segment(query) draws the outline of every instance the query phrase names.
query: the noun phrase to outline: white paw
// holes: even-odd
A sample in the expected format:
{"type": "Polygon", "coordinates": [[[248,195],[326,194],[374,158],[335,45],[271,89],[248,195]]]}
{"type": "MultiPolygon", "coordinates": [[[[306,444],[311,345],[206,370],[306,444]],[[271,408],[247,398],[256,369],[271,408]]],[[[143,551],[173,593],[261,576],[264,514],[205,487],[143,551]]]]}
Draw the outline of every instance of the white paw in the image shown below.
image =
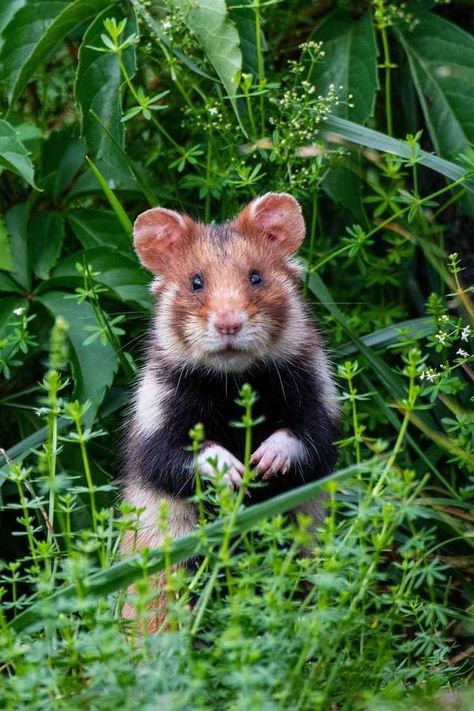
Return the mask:
{"type": "Polygon", "coordinates": [[[198,465],[199,469],[202,473],[211,477],[215,477],[217,471],[224,471],[224,482],[232,489],[240,487],[244,470],[243,464],[227,450],[223,447],[213,443],[201,451],[198,457],[198,465]]]}
{"type": "Polygon", "coordinates": [[[302,442],[292,435],[288,430],[278,430],[264,441],[253,454],[251,458],[251,464],[255,467],[257,472],[263,479],[267,479],[279,473],[284,474],[288,472],[290,466],[302,460],[305,455],[305,448],[302,442]]]}

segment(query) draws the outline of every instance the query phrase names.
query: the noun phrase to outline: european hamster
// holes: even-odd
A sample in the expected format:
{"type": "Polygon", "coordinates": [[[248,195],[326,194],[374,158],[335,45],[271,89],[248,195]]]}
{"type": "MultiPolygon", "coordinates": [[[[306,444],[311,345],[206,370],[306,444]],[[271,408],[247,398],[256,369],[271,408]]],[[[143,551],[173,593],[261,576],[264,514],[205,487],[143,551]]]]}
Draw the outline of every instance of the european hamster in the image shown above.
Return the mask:
{"type": "MultiPolygon", "coordinates": [[[[123,497],[144,509],[138,546],[159,546],[163,538],[156,525],[159,502],[166,499],[169,506],[169,533],[174,539],[187,534],[196,527],[196,507],[186,499],[194,493],[192,454],[188,451],[190,430],[198,421],[204,424],[206,441],[199,455],[200,471],[213,475],[209,459],[217,457],[219,469],[227,467],[226,481],[231,488],[239,487],[243,471],[243,432],[228,425],[243,414],[235,401],[242,383],[249,382],[260,396],[253,415],[263,415],[266,419],[252,431],[254,450],[251,461],[257,476],[268,484],[251,490],[250,504],[328,474],[335,466],[339,416],[336,391],[319,332],[301,297],[299,269],[292,257],[304,240],[305,226],[300,204],[287,193],[268,193],[250,202],[236,218],[219,225],[204,225],[169,209],[153,208],[139,215],[134,224],[134,245],[140,261],[156,278],[151,287],[157,299],[145,361],[138,381],[128,433],[123,497]]],[[[304,511],[320,518],[322,506],[314,501],[305,506],[304,511]]],[[[132,536],[124,541],[125,551],[132,547],[132,536]]]]}

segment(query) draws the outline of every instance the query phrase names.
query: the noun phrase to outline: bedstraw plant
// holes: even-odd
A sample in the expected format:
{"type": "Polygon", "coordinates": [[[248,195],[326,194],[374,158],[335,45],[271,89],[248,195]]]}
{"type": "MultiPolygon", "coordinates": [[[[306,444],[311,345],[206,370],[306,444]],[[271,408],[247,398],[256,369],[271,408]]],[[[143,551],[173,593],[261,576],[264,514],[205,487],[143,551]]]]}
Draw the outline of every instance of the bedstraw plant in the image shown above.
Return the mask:
{"type": "MultiPolygon", "coordinates": [[[[396,711],[400,709],[468,709],[472,707],[474,433],[472,258],[469,242],[474,190],[472,103],[474,13],[467,2],[337,0],[327,3],[266,1],[79,0],[50,3],[22,0],[0,9],[0,528],[0,707],[7,709],[248,709],[396,711]],[[153,303],[147,279],[132,251],[133,218],[149,206],[174,207],[204,221],[223,221],[266,190],[292,192],[303,205],[308,234],[300,254],[302,290],[327,339],[339,385],[343,422],[337,470],[325,479],[252,506],[252,490],[259,485],[250,466],[252,428],[261,416],[258,394],[245,385],[240,392],[241,420],[234,423],[246,444],[244,487],[232,493],[218,470],[210,480],[195,472],[199,525],[194,535],[120,558],[120,537],[138,532],[142,511],[119,501],[120,450],[130,393],[153,303]],[[164,573],[168,615],[157,634],[145,631],[154,573],[164,573]],[[326,497],[327,514],[315,531],[309,519],[288,513],[314,494],[326,497]],[[125,622],[120,612],[127,599],[136,606],[137,620],[125,622]]],[[[206,433],[197,421],[188,441],[196,459],[206,433]]],[[[166,506],[157,511],[156,525],[167,532],[166,506]]]]}

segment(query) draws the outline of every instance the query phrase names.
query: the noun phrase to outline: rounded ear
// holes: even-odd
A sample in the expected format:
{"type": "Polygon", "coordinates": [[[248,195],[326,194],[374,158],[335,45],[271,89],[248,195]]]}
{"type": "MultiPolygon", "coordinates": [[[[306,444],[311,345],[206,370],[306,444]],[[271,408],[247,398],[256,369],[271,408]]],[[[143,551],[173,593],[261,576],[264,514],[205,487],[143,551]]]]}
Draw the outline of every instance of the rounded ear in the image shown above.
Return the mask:
{"type": "Polygon", "coordinates": [[[154,208],[141,213],[135,221],[133,231],[135,249],[142,265],[154,274],[160,274],[164,266],[169,260],[170,256],[182,243],[190,227],[191,220],[174,211],[162,208],[154,208]]]}
{"type": "Polygon", "coordinates": [[[235,225],[239,231],[257,238],[262,238],[275,243],[286,253],[291,254],[297,251],[305,238],[305,225],[300,204],[289,193],[274,193],[270,192],[254,200],[244,208],[235,220],[235,225]]]}

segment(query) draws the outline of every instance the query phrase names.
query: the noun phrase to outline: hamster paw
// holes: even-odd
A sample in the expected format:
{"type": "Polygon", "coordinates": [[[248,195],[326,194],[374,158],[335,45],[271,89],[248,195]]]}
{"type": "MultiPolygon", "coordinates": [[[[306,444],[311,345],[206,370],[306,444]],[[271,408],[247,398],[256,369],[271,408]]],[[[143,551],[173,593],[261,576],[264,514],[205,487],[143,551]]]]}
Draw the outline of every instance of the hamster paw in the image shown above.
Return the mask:
{"type": "Polygon", "coordinates": [[[227,450],[222,446],[215,444],[211,444],[201,451],[198,457],[198,466],[201,472],[211,477],[215,477],[216,471],[224,471],[224,481],[232,490],[240,487],[244,470],[243,464],[227,450]]]}
{"type": "Polygon", "coordinates": [[[265,480],[279,473],[286,474],[291,466],[304,457],[305,451],[303,443],[294,436],[288,430],[282,429],[277,431],[269,437],[265,439],[251,457],[251,464],[255,467],[257,474],[265,480]]]}

